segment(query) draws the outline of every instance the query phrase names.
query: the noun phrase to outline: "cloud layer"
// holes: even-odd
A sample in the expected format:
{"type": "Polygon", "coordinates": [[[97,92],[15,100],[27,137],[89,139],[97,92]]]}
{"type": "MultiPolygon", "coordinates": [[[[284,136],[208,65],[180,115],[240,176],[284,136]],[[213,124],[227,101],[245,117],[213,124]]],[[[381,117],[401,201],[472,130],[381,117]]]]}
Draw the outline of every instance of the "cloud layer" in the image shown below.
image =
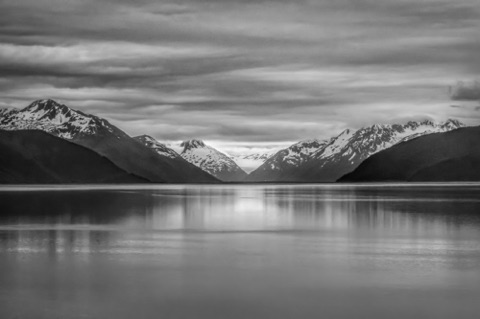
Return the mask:
{"type": "Polygon", "coordinates": [[[280,145],[306,138],[332,136],[344,128],[382,122],[428,117],[441,120],[452,116],[473,125],[480,119],[479,111],[469,106],[451,107],[450,97],[460,103],[472,96],[472,91],[460,91],[450,96],[448,87],[460,80],[471,81],[480,77],[480,3],[476,0],[382,0],[301,0],[297,1],[275,0],[252,1],[214,0],[0,0],[0,106],[24,107],[33,99],[53,98],[77,109],[107,117],[131,134],[149,134],[161,140],[180,140],[194,137],[208,140],[219,146],[235,147],[280,145]]]}
{"type": "Polygon", "coordinates": [[[452,100],[457,101],[480,101],[480,81],[476,81],[472,82],[463,83],[465,82],[460,82],[455,86],[451,89],[451,96],[452,100]]]}

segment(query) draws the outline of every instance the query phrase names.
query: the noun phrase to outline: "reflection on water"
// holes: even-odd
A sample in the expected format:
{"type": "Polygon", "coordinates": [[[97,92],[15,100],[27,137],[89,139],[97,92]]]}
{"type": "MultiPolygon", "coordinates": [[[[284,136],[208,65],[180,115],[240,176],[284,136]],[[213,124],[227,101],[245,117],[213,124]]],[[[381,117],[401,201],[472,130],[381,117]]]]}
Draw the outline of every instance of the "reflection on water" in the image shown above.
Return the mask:
{"type": "Polygon", "coordinates": [[[473,318],[480,310],[480,212],[480,185],[355,186],[341,185],[184,186],[132,187],[4,188],[0,190],[0,292],[0,318],[104,318],[109,317],[130,318],[134,316],[150,318],[302,318],[322,315],[327,318],[375,317],[404,318],[473,318]]]}

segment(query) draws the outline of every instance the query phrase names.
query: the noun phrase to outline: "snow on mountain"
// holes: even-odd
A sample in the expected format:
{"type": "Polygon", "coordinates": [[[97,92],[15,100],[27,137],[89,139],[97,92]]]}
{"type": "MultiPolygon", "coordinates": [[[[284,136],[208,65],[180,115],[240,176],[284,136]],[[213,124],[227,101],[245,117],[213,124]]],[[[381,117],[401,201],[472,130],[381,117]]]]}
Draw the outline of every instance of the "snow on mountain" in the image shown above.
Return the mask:
{"type": "Polygon", "coordinates": [[[357,167],[363,160],[380,151],[401,142],[420,136],[428,134],[448,131],[465,126],[461,123],[451,119],[443,123],[435,123],[428,120],[420,122],[409,122],[405,124],[381,125],[377,124],[357,130],[346,129],[337,136],[327,140],[321,141],[315,140],[316,144],[307,144],[297,143],[288,148],[277,153],[256,170],[250,174],[249,180],[260,181],[334,181],[357,167]]]}
{"type": "Polygon", "coordinates": [[[393,146],[366,159],[352,172],[343,176],[339,181],[344,182],[377,182],[388,181],[403,182],[407,181],[412,182],[480,181],[480,148],[476,147],[480,140],[480,127],[460,128],[452,131],[434,134],[428,134],[393,146]]]}
{"type": "Polygon", "coordinates": [[[390,147],[400,142],[408,140],[423,135],[448,131],[465,126],[458,121],[450,119],[443,123],[435,123],[429,120],[421,122],[415,122],[411,121],[404,125],[395,124],[391,125],[381,125],[377,124],[354,131],[347,129],[334,138],[325,148],[319,150],[313,154],[313,158],[320,159],[329,159],[321,165],[325,165],[330,161],[337,161],[341,158],[347,158],[353,164],[356,158],[362,160],[382,150],[390,147]]]}
{"type": "Polygon", "coordinates": [[[249,173],[257,168],[261,165],[272,156],[278,152],[278,149],[274,149],[264,152],[260,152],[244,154],[229,154],[231,159],[240,167],[245,171],[249,173]]]}
{"type": "Polygon", "coordinates": [[[298,167],[308,160],[314,153],[328,144],[328,141],[324,140],[310,139],[296,143],[285,149],[279,151],[269,158],[255,171],[254,175],[260,172],[278,171],[287,170],[293,167],[298,167]]]}
{"type": "Polygon", "coordinates": [[[166,145],[157,141],[157,140],[152,137],[148,135],[141,135],[133,138],[139,141],[146,146],[153,150],[157,153],[164,156],[174,159],[181,157],[178,153],[166,145]]]}
{"type": "Polygon", "coordinates": [[[0,111],[0,119],[4,117],[9,115],[18,111],[17,109],[10,107],[6,107],[8,108],[1,108],[0,111]]]}
{"type": "MultiPolygon", "coordinates": [[[[127,134],[104,119],[71,109],[64,105],[51,100],[38,100],[21,110],[10,108],[0,109],[0,129],[9,130],[17,130],[38,129],[93,149],[99,153],[112,159],[116,164],[125,169],[140,170],[138,164],[124,156],[124,149],[135,149],[139,155],[144,151],[137,148],[139,141],[169,161],[182,158],[214,176],[226,181],[243,180],[247,174],[239,166],[248,167],[248,171],[259,165],[247,178],[253,181],[334,181],[354,169],[364,160],[375,153],[399,143],[427,134],[450,131],[465,125],[455,120],[449,120],[443,123],[436,123],[428,120],[420,122],[409,122],[405,124],[382,125],[378,124],[356,130],[348,129],[328,140],[307,140],[296,143],[283,150],[260,153],[229,156],[198,140],[185,141],[179,145],[165,145],[146,135],[138,137],[133,142],[127,134]]],[[[144,154],[145,161],[149,161],[153,164],[159,159],[148,159],[148,152],[144,154]]],[[[141,176],[148,176],[149,172],[142,172],[141,176]]],[[[167,165],[179,165],[183,167],[181,163],[167,165]]],[[[161,179],[157,176],[153,180],[161,179]]],[[[159,170],[157,175],[161,175],[159,170]]]]}
{"type": "Polygon", "coordinates": [[[179,145],[182,149],[180,156],[189,162],[209,173],[223,181],[241,181],[246,177],[246,173],[228,156],[212,147],[205,144],[203,141],[194,139],[192,140],[184,141],[179,145]]]}
{"type": "Polygon", "coordinates": [[[46,100],[37,100],[25,108],[20,110],[14,109],[8,109],[0,113],[0,129],[9,130],[24,130],[35,129],[42,130],[62,138],[70,140],[87,135],[98,135],[102,133],[116,134],[117,138],[127,136],[124,132],[118,129],[107,121],[96,116],[83,113],[83,112],[74,110],[53,100],[48,99],[46,100]]]}
{"type": "Polygon", "coordinates": [[[41,130],[90,149],[110,160],[120,168],[129,173],[142,177],[151,182],[181,182],[185,183],[190,182],[217,182],[216,178],[179,157],[173,158],[174,154],[165,149],[166,155],[159,152],[161,145],[155,145],[157,152],[152,152],[151,148],[147,147],[139,140],[134,139],[124,132],[104,119],[75,110],[52,100],[38,100],[21,110],[3,110],[0,114],[0,129],[9,130],[41,130]]]}

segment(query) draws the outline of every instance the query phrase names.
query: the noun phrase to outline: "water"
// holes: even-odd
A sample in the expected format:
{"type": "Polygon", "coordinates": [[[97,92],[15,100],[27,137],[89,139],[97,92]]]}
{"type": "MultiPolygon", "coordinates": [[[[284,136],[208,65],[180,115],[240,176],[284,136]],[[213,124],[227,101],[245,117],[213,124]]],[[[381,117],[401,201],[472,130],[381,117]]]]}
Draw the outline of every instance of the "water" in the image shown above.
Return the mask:
{"type": "Polygon", "coordinates": [[[206,186],[104,187],[93,186],[73,187],[0,187],[0,318],[477,318],[480,308],[480,184],[439,185],[417,185],[381,185],[206,186]]]}

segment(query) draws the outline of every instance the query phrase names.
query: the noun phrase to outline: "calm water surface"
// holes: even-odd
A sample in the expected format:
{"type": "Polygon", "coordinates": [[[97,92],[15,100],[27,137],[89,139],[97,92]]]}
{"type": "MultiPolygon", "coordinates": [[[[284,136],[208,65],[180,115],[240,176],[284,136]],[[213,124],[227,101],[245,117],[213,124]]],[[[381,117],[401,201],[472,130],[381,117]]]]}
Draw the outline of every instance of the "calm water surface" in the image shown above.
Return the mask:
{"type": "Polygon", "coordinates": [[[480,308],[480,185],[432,185],[362,185],[170,186],[142,187],[0,187],[0,318],[347,318],[479,318],[480,308]]]}

